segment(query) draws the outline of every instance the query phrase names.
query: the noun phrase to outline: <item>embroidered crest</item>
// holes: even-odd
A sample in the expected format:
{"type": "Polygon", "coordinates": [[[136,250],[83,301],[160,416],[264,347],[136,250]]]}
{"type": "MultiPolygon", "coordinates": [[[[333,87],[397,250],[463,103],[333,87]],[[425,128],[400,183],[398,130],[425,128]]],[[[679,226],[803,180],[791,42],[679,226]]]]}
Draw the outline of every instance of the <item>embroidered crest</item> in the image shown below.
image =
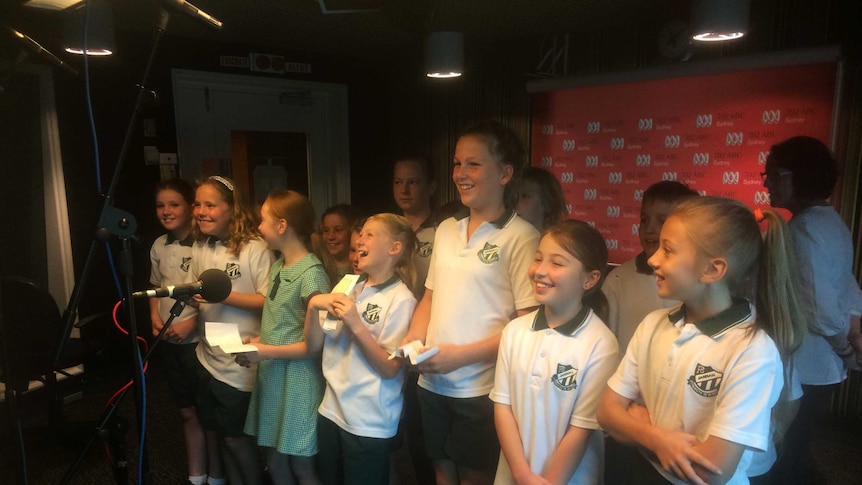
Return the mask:
{"type": "Polygon", "coordinates": [[[499,246],[493,245],[486,242],[483,248],[478,252],[478,256],[481,261],[486,264],[492,264],[500,260],[499,253],[499,246]]]}
{"type": "Polygon", "coordinates": [[[579,370],[570,365],[557,363],[557,372],[551,378],[552,383],[558,388],[563,391],[570,391],[577,388],[577,383],[576,378],[579,370]]]}
{"type": "Polygon", "coordinates": [[[361,315],[364,320],[370,324],[375,324],[379,322],[380,314],[382,307],[379,306],[372,303],[369,303],[366,308],[361,315]]]}
{"type": "Polygon", "coordinates": [[[192,259],[191,257],[182,257],[180,268],[183,272],[188,272],[189,270],[192,259]]]}
{"type": "Polygon", "coordinates": [[[711,367],[697,363],[694,375],[688,377],[688,383],[693,390],[698,394],[705,397],[711,397],[716,396],[719,390],[721,382],[723,378],[723,373],[715,370],[711,367]]]}
{"type": "Polygon", "coordinates": [[[233,280],[239,279],[242,275],[240,269],[240,265],[237,263],[227,263],[226,266],[225,273],[233,280]]]}
{"type": "Polygon", "coordinates": [[[433,242],[427,242],[419,241],[417,250],[417,254],[421,257],[428,257],[432,254],[433,242]]]}

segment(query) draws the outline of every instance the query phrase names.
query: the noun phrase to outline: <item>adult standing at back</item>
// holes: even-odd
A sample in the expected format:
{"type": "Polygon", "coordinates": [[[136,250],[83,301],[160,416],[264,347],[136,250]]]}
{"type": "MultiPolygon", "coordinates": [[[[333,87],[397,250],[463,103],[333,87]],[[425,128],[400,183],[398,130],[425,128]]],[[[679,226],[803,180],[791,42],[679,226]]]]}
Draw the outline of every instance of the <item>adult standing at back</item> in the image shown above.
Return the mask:
{"type": "Polygon", "coordinates": [[[847,366],[855,362],[854,350],[849,341],[851,321],[855,319],[857,328],[862,305],[862,293],[852,273],[853,251],[851,236],[843,220],[829,202],[838,177],[837,163],[823,143],[811,137],[797,136],[784,141],[772,147],[766,162],[764,186],[769,190],[771,206],[788,209],[793,215],[789,225],[794,239],[796,260],[799,269],[802,311],[808,322],[808,330],[800,347],[792,357],[802,385],[804,393],[797,416],[785,435],[784,453],[776,464],[778,483],[817,483],[816,476],[806,475],[815,472],[810,454],[806,451],[816,417],[828,413],[833,392],[847,376],[847,366]]]}
{"type": "Polygon", "coordinates": [[[492,403],[488,397],[494,383],[494,369],[502,330],[514,316],[526,314],[537,306],[527,274],[538,244],[538,231],[516,214],[511,206],[514,198],[509,184],[525,163],[526,153],[516,133],[501,123],[487,122],[470,127],[458,140],[454,156],[453,178],[465,210],[441,222],[437,229],[425,293],[414,314],[405,343],[417,339],[439,349],[438,353],[419,365],[419,398],[428,452],[434,463],[437,484],[491,484],[499,457],[492,403]]]}

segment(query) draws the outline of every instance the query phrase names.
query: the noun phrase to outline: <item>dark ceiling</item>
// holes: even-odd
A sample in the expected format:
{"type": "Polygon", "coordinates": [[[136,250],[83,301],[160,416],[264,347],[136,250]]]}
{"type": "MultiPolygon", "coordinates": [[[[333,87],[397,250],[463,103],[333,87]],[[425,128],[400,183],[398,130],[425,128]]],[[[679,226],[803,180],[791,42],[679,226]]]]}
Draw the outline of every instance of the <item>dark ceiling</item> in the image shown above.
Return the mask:
{"type": "MultiPolygon", "coordinates": [[[[178,10],[167,8],[172,15],[167,31],[168,35],[289,51],[341,55],[358,58],[387,56],[395,59],[416,53],[426,33],[435,30],[464,31],[467,42],[485,49],[515,43],[521,39],[533,39],[560,33],[630,26],[637,22],[648,22],[676,17],[687,18],[687,1],[680,0],[323,0],[192,0],[193,5],[224,22],[222,30],[216,31],[178,10]],[[335,13],[341,9],[356,10],[348,13],[335,13]]],[[[55,12],[22,6],[24,0],[1,0],[0,21],[39,39],[50,50],[61,50],[59,34],[65,12],[55,12]]],[[[156,23],[157,9],[169,4],[170,0],[113,0],[117,30],[146,35],[156,23]]]]}

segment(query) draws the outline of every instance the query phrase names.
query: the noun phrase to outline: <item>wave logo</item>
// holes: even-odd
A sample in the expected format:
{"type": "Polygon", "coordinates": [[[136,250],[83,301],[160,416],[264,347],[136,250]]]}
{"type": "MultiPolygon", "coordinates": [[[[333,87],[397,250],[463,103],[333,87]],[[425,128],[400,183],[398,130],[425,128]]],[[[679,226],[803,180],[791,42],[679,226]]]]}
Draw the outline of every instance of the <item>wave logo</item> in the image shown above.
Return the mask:
{"type": "Polygon", "coordinates": [[[541,157],[540,162],[541,166],[545,168],[549,168],[553,166],[553,157],[549,156],[545,156],[541,157]]]}
{"type": "Polygon", "coordinates": [[[707,166],[709,162],[709,153],[694,153],[692,161],[694,166],[707,166]]]}
{"type": "Polygon", "coordinates": [[[597,196],[597,189],[591,189],[587,188],[589,189],[584,189],[584,200],[596,200],[597,196]]]}
{"type": "Polygon", "coordinates": [[[599,157],[596,155],[588,155],[585,159],[585,166],[589,168],[593,168],[598,167],[599,161],[599,157]]]}
{"type": "Polygon", "coordinates": [[[562,172],[560,175],[560,180],[562,184],[568,184],[572,183],[574,179],[573,172],[562,172]]]}
{"type": "Polygon", "coordinates": [[[762,112],[762,124],[776,124],[780,122],[781,116],[781,110],[766,110],[762,112]]]}
{"type": "Polygon", "coordinates": [[[605,241],[607,250],[618,250],[619,246],[619,244],[618,240],[614,239],[606,239],[605,241]]]}
{"type": "Polygon", "coordinates": [[[651,162],[651,155],[647,154],[639,154],[636,158],[636,166],[639,167],[646,167],[650,166],[651,162]]]}
{"type": "Polygon", "coordinates": [[[544,124],[546,125],[542,125],[541,132],[544,135],[551,135],[554,133],[554,129],[553,124],[544,124]]]}
{"type": "Polygon", "coordinates": [[[633,193],[633,200],[636,201],[641,201],[643,200],[644,190],[640,189],[636,189],[633,193]]]}
{"type": "Polygon", "coordinates": [[[663,171],[661,180],[664,181],[677,181],[677,172],[664,172],[663,171]]]}
{"type": "Polygon", "coordinates": [[[620,207],[618,206],[607,206],[606,213],[607,217],[609,217],[616,218],[620,216],[620,207]]]}
{"type": "Polygon", "coordinates": [[[739,172],[737,171],[735,172],[724,172],[722,176],[722,184],[739,184],[739,172]]]}
{"type": "Polygon", "coordinates": [[[705,190],[701,190],[697,191],[699,195],[700,196],[702,197],[707,195],[707,191],[705,190]]]}
{"type": "Polygon", "coordinates": [[[571,215],[572,211],[572,205],[570,204],[565,204],[565,208],[566,212],[567,215],[571,215]]]}
{"type": "Polygon", "coordinates": [[[726,145],[731,146],[737,146],[742,145],[743,141],[743,132],[728,132],[726,135],[726,145]]]}
{"type": "Polygon", "coordinates": [[[702,115],[697,115],[696,120],[696,128],[702,128],[711,127],[713,122],[712,118],[712,114],[700,114],[702,115]]]}
{"type": "Polygon", "coordinates": [[[664,146],[667,148],[678,148],[680,145],[680,135],[667,135],[665,137],[664,146]]]}
{"type": "Polygon", "coordinates": [[[600,122],[596,121],[592,121],[594,122],[588,122],[587,125],[587,133],[594,134],[599,133],[601,128],[600,122]]]}
{"type": "Polygon", "coordinates": [[[575,149],[575,140],[563,140],[562,143],[562,150],[565,151],[574,151],[575,149]]]}
{"type": "Polygon", "coordinates": [[[762,151],[758,153],[758,165],[765,165],[769,152],[764,152],[762,151]]]}
{"type": "Polygon", "coordinates": [[[622,172],[609,172],[608,175],[608,183],[611,184],[621,184],[622,182],[622,172]]]}
{"type": "Polygon", "coordinates": [[[610,143],[610,148],[613,150],[619,150],[623,149],[625,145],[624,138],[620,137],[616,137],[618,138],[611,138],[610,143]]]}
{"type": "Polygon", "coordinates": [[[770,200],[769,193],[766,191],[757,191],[754,193],[753,200],[755,205],[770,205],[770,200]]]}
{"type": "Polygon", "coordinates": [[[644,119],[639,119],[638,124],[638,129],[641,131],[649,131],[653,129],[653,119],[651,118],[642,118],[644,119]]]}
{"type": "Polygon", "coordinates": [[[632,224],[631,229],[631,234],[635,236],[639,235],[639,224],[632,224]]]}

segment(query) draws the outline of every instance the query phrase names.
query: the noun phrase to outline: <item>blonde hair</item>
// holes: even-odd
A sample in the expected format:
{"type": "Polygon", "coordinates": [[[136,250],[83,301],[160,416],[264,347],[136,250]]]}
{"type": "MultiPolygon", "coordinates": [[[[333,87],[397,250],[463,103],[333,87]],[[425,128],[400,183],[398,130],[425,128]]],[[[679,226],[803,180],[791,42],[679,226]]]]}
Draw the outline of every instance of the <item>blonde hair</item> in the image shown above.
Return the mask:
{"type": "Polygon", "coordinates": [[[400,242],[402,246],[402,250],[395,267],[395,272],[399,277],[415,295],[417,290],[416,285],[417,281],[416,270],[413,261],[413,254],[418,243],[411,224],[402,216],[390,213],[381,213],[369,217],[365,222],[376,221],[382,224],[390,237],[394,240],[400,242]]]}
{"type": "Polygon", "coordinates": [[[307,249],[312,250],[311,236],[314,231],[315,217],[314,208],[307,197],[297,192],[290,190],[280,190],[272,192],[268,195],[265,202],[269,207],[275,217],[279,219],[284,219],[299,239],[303,242],[307,249]]]}
{"type": "MultiPolygon", "coordinates": [[[[213,176],[198,182],[197,187],[208,185],[216,190],[230,208],[231,220],[229,224],[229,237],[224,243],[232,255],[239,256],[244,244],[251,240],[260,238],[260,234],[257,228],[258,220],[246,202],[246,198],[234,182],[225,176],[213,176]]],[[[196,238],[200,239],[204,238],[195,220],[193,227],[193,232],[196,238]]]]}
{"type": "Polygon", "coordinates": [[[672,215],[679,217],[685,227],[689,237],[701,253],[710,258],[721,257],[727,260],[727,284],[733,296],[746,298],[755,302],[757,311],[756,328],[763,328],[776,344],[784,362],[800,344],[808,326],[800,309],[797,269],[793,263],[793,242],[785,221],[778,213],[767,209],[761,211],[768,226],[763,237],[753,212],[740,202],[728,198],[705,196],[684,200],[673,210],[672,215]]]}

